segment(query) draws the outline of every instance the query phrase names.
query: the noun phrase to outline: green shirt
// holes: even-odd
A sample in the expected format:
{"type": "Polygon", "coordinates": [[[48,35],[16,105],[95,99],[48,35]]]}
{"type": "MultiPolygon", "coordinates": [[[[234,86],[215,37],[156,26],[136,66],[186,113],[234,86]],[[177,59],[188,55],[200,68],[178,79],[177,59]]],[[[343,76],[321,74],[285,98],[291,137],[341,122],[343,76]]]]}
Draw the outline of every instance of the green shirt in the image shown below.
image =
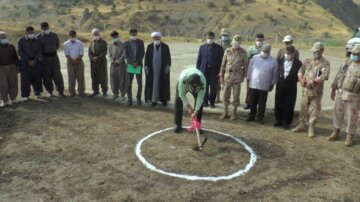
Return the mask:
{"type": "Polygon", "coordinates": [[[249,47],[247,52],[247,56],[250,60],[254,55],[256,55],[260,53],[260,49],[257,49],[259,48],[255,46],[257,45],[253,45],[249,47]]]}
{"type": "Polygon", "coordinates": [[[195,68],[187,68],[182,71],[179,77],[178,84],[178,88],[179,96],[184,104],[186,105],[189,103],[187,98],[186,95],[189,92],[187,82],[186,82],[190,75],[194,74],[195,73],[199,75],[201,80],[201,86],[200,90],[197,94],[197,96],[195,106],[195,111],[199,111],[199,110],[202,105],[204,101],[205,92],[206,84],[206,80],[202,72],[199,70],[195,68]]]}

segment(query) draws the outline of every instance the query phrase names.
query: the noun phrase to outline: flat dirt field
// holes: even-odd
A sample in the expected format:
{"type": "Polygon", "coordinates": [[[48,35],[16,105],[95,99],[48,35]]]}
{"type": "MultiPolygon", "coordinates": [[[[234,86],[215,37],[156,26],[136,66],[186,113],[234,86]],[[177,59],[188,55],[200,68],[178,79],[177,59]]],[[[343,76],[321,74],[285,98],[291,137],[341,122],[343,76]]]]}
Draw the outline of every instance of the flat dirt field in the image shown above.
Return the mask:
{"type": "MultiPolygon", "coordinates": [[[[343,147],[343,141],[346,134],[342,133],[342,141],[329,143],[324,138],[331,133],[332,111],[324,112],[318,124],[318,136],[313,139],[307,138],[305,134],[294,134],[289,131],[273,128],[273,114],[267,114],[265,125],[244,122],[245,113],[241,113],[241,119],[234,122],[218,120],[219,114],[204,114],[204,127],[236,136],[248,144],[257,154],[257,163],[245,175],[226,181],[211,182],[205,181],[193,181],[167,176],[147,169],[139,160],[135,154],[135,147],[139,140],[156,131],[173,126],[173,114],[171,110],[146,106],[127,108],[125,104],[104,99],[84,97],[66,98],[53,97],[48,99],[34,99],[26,103],[0,111],[0,201],[179,201],[360,201],[360,137],[356,136],[356,144],[351,148],[343,147]]],[[[191,150],[196,144],[196,134],[185,132],[176,136],[170,131],[155,136],[143,143],[142,153],[146,160],[160,169],[173,173],[204,176],[225,176],[244,168],[249,162],[250,155],[243,146],[228,138],[214,133],[206,132],[203,135],[209,138],[202,152],[191,150]]],[[[191,120],[184,114],[184,126],[191,120]]]]}

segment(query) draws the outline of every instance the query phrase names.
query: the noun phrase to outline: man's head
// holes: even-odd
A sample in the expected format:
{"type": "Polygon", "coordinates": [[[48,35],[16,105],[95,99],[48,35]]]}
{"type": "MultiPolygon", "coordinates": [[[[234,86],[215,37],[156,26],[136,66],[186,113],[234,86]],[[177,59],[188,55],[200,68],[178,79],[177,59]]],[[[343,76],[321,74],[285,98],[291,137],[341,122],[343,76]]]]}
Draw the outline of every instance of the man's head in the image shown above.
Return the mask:
{"type": "Polygon", "coordinates": [[[42,22],[40,25],[41,29],[44,34],[49,34],[50,32],[50,28],[48,23],[46,22],[42,22]]]}
{"type": "Polygon", "coordinates": [[[350,58],[353,62],[360,63],[360,44],[356,44],[358,45],[355,45],[351,51],[351,54],[350,58]]]}
{"type": "Polygon", "coordinates": [[[241,39],[240,35],[235,35],[232,40],[231,44],[233,48],[240,48],[241,42],[242,39],[241,39]]]}
{"type": "Polygon", "coordinates": [[[210,31],[211,32],[208,32],[206,36],[207,38],[207,43],[210,45],[214,43],[215,41],[215,33],[210,31]]]}
{"type": "Polygon", "coordinates": [[[75,42],[76,40],[77,35],[76,31],[72,30],[70,31],[69,32],[69,37],[72,42],[75,42]]]}
{"type": "Polygon", "coordinates": [[[310,51],[314,52],[313,53],[313,57],[314,59],[318,59],[322,57],[324,50],[324,44],[321,42],[315,42],[313,45],[313,46],[310,51]]]}
{"type": "Polygon", "coordinates": [[[129,33],[130,35],[130,39],[132,40],[136,40],[137,39],[137,35],[138,33],[137,29],[130,29],[129,33]]]}
{"type": "Polygon", "coordinates": [[[110,37],[112,38],[112,42],[115,43],[116,43],[120,40],[119,37],[119,33],[115,30],[110,33],[110,37]]]}
{"type": "Polygon", "coordinates": [[[262,58],[267,58],[270,54],[271,50],[271,46],[269,45],[263,45],[261,48],[261,53],[260,54],[262,58]]]}
{"type": "Polygon", "coordinates": [[[221,31],[221,40],[224,41],[229,41],[230,39],[230,31],[227,29],[223,28],[221,31]]]}
{"type": "Polygon", "coordinates": [[[96,28],[95,27],[92,31],[93,39],[95,40],[99,40],[100,38],[100,30],[96,28]]]}
{"type": "Polygon", "coordinates": [[[283,40],[282,42],[285,44],[285,47],[289,46],[293,44],[293,37],[290,35],[286,35],[283,40]]]}
{"type": "Polygon", "coordinates": [[[33,27],[31,26],[27,26],[25,32],[25,33],[27,37],[27,38],[32,39],[36,38],[35,37],[35,31],[33,27]]]}
{"type": "Polygon", "coordinates": [[[264,34],[260,33],[257,33],[255,36],[255,42],[257,47],[260,48],[263,46],[264,42],[265,39],[264,34]]]}
{"type": "Polygon", "coordinates": [[[159,45],[161,41],[161,38],[162,36],[160,32],[153,32],[151,35],[152,40],[153,40],[155,45],[159,45]]]}
{"type": "Polygon", "coordinates": [[[294,59],[295,51],[295,47],[291,45],[290,45],[286,47],[285,50],[285,60],[290,61],[294,59]]]}
{"type": "Polygon", "coordinates": [[[0,31],[0,44],[4,45],[8,44],[8,41],[7,37],[6,32],[2,31],[0,31]]]}
{"type": "Polygon", "coordinates": [[[187,80],[188,87],[190,92],[192,92],[196,93],[200,91],[201,87],[201,80],[199,75],[195,73],[191,75],[190,75],[187,80]]]}

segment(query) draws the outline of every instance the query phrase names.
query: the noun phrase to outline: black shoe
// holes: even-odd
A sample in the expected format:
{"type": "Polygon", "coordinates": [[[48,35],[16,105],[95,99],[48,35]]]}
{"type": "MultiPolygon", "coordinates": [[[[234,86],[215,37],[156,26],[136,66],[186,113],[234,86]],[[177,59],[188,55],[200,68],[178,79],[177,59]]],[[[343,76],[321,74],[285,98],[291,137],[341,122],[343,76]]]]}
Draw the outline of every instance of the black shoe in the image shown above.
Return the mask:
{"type": "Polygon", "coordinates": [[[182,127],[180,126],[175,126],[174,129],[174,133],[181,133],[182,129],[182,127]]]}
{"type": "Polygon", "coordinates": [[[280,122],[276,122],[276,123],[272,125],[275,127],[282,127],[284,125],[280,122]]]}
{"type": "Polygon", "coordinates": [[[215,104],[210,104],[210,108],[214,109],[215,108],[215,104]]]}
{"type": "Polygon", "coordinates": [[[290,128],[290,124],[284,124],[283,126],[284,130],[288,130],[290,128]]]}
{"type": "Polygon", "coordinates": [[[266,124],[265,123],[263,119],[264,118],[258,118],[258,123],[264,125],[262,124],[266,124]]]}
{"type": "MultiPolygon", "coordinates": [[[[81,97],[84,97],[85,95],[85,93],[79,93],[80,98],[81,97]]],[[[77,94],[75,93],[72,95],[75,96],[77,94]]]]}
{"type": "Polygon", "coordinates": [[[157,103],[156,102],[152,102],[151,106],[153,107],[157,106],[157,103]]]}
{"type": "Polygon", "coordinates": [[[132,99],[128,99],[127,104],[127,106],[132,106],[132,99]]]}
{"type": "Polygon", "coordinates": [[[65,93],[59,93],[59,96],[62,97],[67,97],[63,94],[65,93]]]}
{"type": "Polygon", "coordinates": [[[138,106],[142,105],[142,101],[141,100],[137,100],[137,104],[138,106]]]}
{"type": "Polygon", "coordinates": [[[168,106],[167,105],[167,102],[163,102],[162,105],[164,107],[168,106]]]}
{"type": "Polygon", "coordinates": [[[103,93],[103,97],[107,97],[107,93],[105,93],[107,92],[103,93]]]}
{"type": "Polygon", "coordinates": [[[90,96],[93,97],[94,97],[98,95],[100,93],[96,92],[92,92],[94,93],[90,96]]]}
{"type": "Polygon", "coordinates": [[[250,105],[246,105],[244,108],[244,110],[246,110],[250,109],[250,105]]]}
{"type": "Polygon", "coordinates": [[[254,116],[248,116],[246,120],[246,122],[250,122],[255,121],[255,120],[254,116]]]}

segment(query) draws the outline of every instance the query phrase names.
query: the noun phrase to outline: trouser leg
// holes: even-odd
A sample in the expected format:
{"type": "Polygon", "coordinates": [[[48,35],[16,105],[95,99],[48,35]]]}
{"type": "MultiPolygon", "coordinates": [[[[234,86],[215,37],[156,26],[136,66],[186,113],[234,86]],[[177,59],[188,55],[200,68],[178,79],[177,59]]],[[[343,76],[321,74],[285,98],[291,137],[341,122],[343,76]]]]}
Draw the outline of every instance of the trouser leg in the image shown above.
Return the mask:
{"type": "Polygon", "coordinates": [[[179,95],[178,88],[179,87],[176,87],[175,104],[174,121],[175,125],[180,126],[181,128],[182,124],[183,107],[183,103],[179,95]]]}
{"type": "Polygon", "coordinates": [[[75,77],[77,81],[77,86],[78,84],[77,90],[79,94],[84,94],[86,89],[85,84],[84,66],[83,60],[82,60],[77,64],[75,73],[75,77]]]}
{"type": "Polygon", "coordinates": [[[345,101],[345,106],[347,122],[347,126],[346,131],[348,134],[352,134],[352,135],[356,134],[357,125],[359,117],[358,102],[350,101],[345,101]]]}
{"type": "Polygon", "coordinates": [[[134,75],[135,74],[127,73],[127,78],[128,76],[127,82],[128,80],[127,89],[127,95],[129,99],[132,99],[132,86],[134,75]]]}
{"type": "Polygon", "coordinates": [[[116,74],[116,70],[114,66],[115,65],[111,65],[110,70],[110,83],[111,89],[114,95],[117,96],[119,94],[118,83],[118,75],[116,74]]]}
{"type": "Polygon", "coordinates": [[[92,85],[92,89],[94,93],[99,93],[99,81],[98,76],[99,78],[98,65],[93,63],[91,65],[91,71],[92,85]]]}
{"type": "Polygon", "coordinates": [[[42,67],[40,63],[39,63],[34,67],[30,67],[30,78],[31,84],[35,93],[35,95],[40,95],[40,94],[42,91],[42,67]]]}
{"type": "Polygon", "coordinates": [[[107,70],[107,63],[106,59],[100,64],[99,65],[99,82],[101,86],[102,90],[102,91],[104,94],[107,93],[108,89],[108,80],[107,73],[108,75],[107,70]]]}
{"type": "Polygon", "coordinates": [[[18,76],[17,74],[18,70],[16,66],[15,65],[11,65],[9,68],[8,84],[9,86],[9,96],[11,100],[15,100],[18,94],[18,76]]]}
{"type": "Polygon", "coordinates": [[[74,65],[69,62],[67,64],[68,80],[68,87],[69,93],[70,95],[74,95],[75,93],[76,78],[75,74],[76,70],[77,66],[76,68],[77,65],[74,65]]]}
{"type": "Polygon", "coordinates": [[[0,92],[1,100],[6,103],[7,102],[8,102],[9,87],[8,76],[8,67],[6,66],[1,66],[0,69],[0,92]]]}
{"type": "Polygon", "coordinates": [[[52,93],[53,92],[53,88],[52,75],[52,68],[51,58],[47,57],[44,57],[43,60],[43,61],[42,80],[45,88],[48,93],[52,93]]]}
{"type": "Polygon", "coordinates": [[[121,94],[122,97],[124,97],[126,93],[127,87],[127,83],[126,68],[124,63],[121,67],[120,65],[119,74],[119,87],[121,94]]]}
{"type": "Polygon", "coordinates": [[[317,121],[319,117],[321,110],[321,96],[316,96],[311,99],[309,111],[310,116],[309,119],[309,123],[313,125],[316,124],[317,121]]]}
{"type": "Polygon", "coordinates": [[[61,71],[61,67],[59,59],[57,55],[52,58],[53,62],[53,67],[52,65],[53,70],[52,73],[52,77],[56,87],[56,88],[60,95],[61,94],[64,92],[64,84],[63,77],[61,71]]]}
{"type": "Polygon", "coordinates": [[[29,68],[26,64],[22,64],[21,69],[20,67],[21,81],[21,95],[23,98],[31,96],[30,95],[30,90],[31,92],[30,85],[31,85],[30,78],[30,73],[29,68]]]}
{"type": "Polygon", "coordinates": [[[303,95],[300,108],[299,117],[300,122],[306,122],[308,119],[309,113],[310,99],[312,98],[305,95],[303,95]]]}
{"type": "Polygon", "coordinates": [[[341,98],[341,96],[336,95],[335,100],[334,106],[333,123],[334,128],[339,129],[341,129],[342,126],[344,121],[345,115],[345,103],[341,98]]]}
{"type": "Polygon", "coordinates": [[[217,86],[218,82],[217,81],[217,77],[212,78],[210,80],[210,84],[209,99],[210,104],[213,104],[211,105],[215,104],[216,94],[217,90],[217,86]]]}
{"type": "Polygon", "coordinates": [[[231,83],[225,83],[223,98],[223,101],[224,105],[228,105],[230,104],[231,88],[232,87],[231,83]]]}
{"type": "Polygon", "coordinates": [[[254,118],[257,113],[257,108],[259,97],[259,90],[255,89],[251,89],[250,87],[250,95],[252,99],[250,105],[250,116],[254,118]]]}
{"type": "Polygon", "coordinates": [[[246,84],[247,88],[246,95],[245,103],[248,105],[252,104],[251,103],[251,91],[249,87],[249,83],[250,83],[247,79],[246,84]]]}
{"type": "Polygon", "coordinates": [[[142,74],[137,74],[136,77],[137,82],[138,86],[137,95],[137,100],[141,100],[142,86],[142,74]]]}
{"type": "Polygon", "coordinates": [[[237,108],[240,104],[240,99],[241,85],[240,83],[236,83],[232,85],[233,93],[233,104],[234,108],[237,108]]]}
{"type": "Polygon", "coordinates": [[[266,107],[266,105],[268,93],[267,91],[259,90],[258,107],[259,107],[258,112],[258,116],[259,118],[263,118],[265,113],[266,107]]]}

